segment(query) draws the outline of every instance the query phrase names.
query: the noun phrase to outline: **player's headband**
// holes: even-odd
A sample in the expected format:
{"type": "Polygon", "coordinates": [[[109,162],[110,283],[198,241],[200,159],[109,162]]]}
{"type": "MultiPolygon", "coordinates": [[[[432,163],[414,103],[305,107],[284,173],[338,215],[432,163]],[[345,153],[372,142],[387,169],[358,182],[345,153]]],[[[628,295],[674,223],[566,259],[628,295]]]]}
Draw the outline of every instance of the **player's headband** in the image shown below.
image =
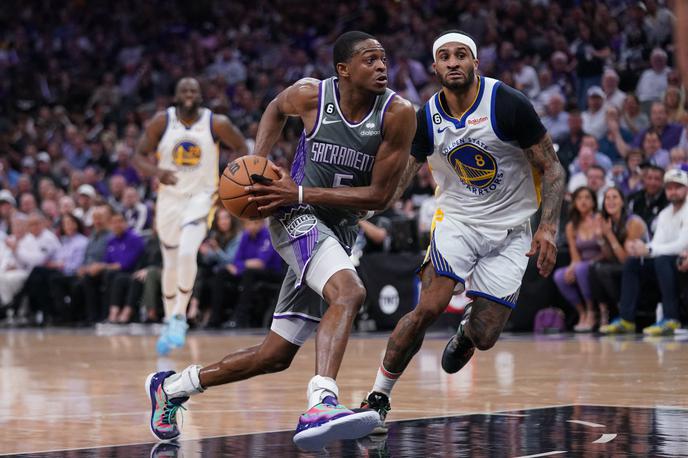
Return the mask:
{"type": "Polygon", "coordinates": [[[473,55],[473,59],[477,57],[477,46],[472,38],[464,34],[456,32],[451,32],[441,36],[434,42],[433,47],[433,58],[436,62],[436,54],[439,48],[444,45],[451,42],[457,42],[466,45],[471,51],[473,55]]]}

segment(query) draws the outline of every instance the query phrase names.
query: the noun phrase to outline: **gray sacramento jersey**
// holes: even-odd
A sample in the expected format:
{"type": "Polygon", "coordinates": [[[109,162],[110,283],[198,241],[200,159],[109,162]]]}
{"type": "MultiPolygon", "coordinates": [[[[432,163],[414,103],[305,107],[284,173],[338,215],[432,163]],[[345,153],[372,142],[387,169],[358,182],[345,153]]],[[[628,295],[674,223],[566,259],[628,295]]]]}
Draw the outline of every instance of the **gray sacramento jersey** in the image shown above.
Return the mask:
{"type": "MultiPolygon", "coordinates": [[[[336,76],[320,82],[318,115],[311,133],[303,133],[297,148],[292,166],[291,175],[295,182],[305,187],[315,187],[332,188],[344,186],[367,186],[371,184],[372,171],[378,149],[382,141],[383,122],[384,114],[395,93],[389,89],[377,97],[371,110],[363,120],[355,124],[346,119],[339,106],[339,98],[336,76]]],[[[310,206],[314,214],[335,233],[342,243],[350,247],[356,234],[355,225],[365,211],[336,207],[310,206]]]]}

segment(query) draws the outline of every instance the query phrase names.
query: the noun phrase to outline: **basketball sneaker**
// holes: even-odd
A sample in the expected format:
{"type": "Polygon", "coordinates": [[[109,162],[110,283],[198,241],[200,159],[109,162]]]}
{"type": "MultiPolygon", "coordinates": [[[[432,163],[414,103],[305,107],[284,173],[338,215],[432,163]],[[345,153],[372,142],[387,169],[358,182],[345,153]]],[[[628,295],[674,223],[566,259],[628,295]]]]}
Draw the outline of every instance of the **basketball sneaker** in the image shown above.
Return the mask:
{"type": "Polygon", "coordinates": [[[388,431],[388,427],[385,423],[386,417],[391,409],[390,402],[388,396],[380,392],[372,391],[368,395],[361,403],[361,409],[371,409],[375,411],[379,414],[381,423],[378,427],[373,430],[372,434],[386,434],[388,431]]]}
{"type": "Polygon", "coordinates": [[[186,410],[182,405],[190,398],[184,397],[169,399],[163,388],[163,384],[164,380],[174,374],[174,371],[162,372],[152,373],[147,377],[145,385],[146,391],[151,401],[152,409],[150,423],[150,428],[155,437],[162,441],[170,441],[176,439],[180,434],[180,430],[177,423],[177,413],[179,409],[186,410]]]}
{"type": "Polygon", "coordinates": [[[643,334],[650,336],[660,336],[673,335],[676,330],[680,329],[681,325],[679,321],[671,319],[666,319],[658,322],[650,326],[643,329],[643,334]]]}
{"type": "Polygon", "coordinates": [[[601,326],[598,331],[603,334],[619,334],[634,333],[636,329],[635,323],[625,320],[622,318],[617,318],[609,324],[605,326],[601,326]]]}
{"type": "Polygon", "coordinates": [[[464,321],[459,326],[457,332],[448,342],[443,352],[441,363],[441,365],[444,371],[450,374],[456,373],[466,365],[472,357],[475,351],[475,348],[472,342],[464,334],[464,321]]]}
{"type": "Polygon", "coordinates": [[[380,416],[375,410],[363,409],[355,412],[338,403],[337,399],[332,396],[327,396],[319,403],[300,416],[296,431],[293,440],[298,447],[307,451],[316,451],[320,450],[333,441],[356,439],[369,435],[380,423],[380,416]]]}
{"type": "Polygon", "coordinates": [[[180,315],[175,315],[170,318],[168,331],[167,334],[167,339],[173,348],[181,347],[184,345],[188,328],[189,327],[184,316],[180,315]]]}
{"type": "Polygon", "coordinates": [[[156,343],[156,349],[157,353],[161,356],[166,356],[170,352],[172,348],[172,344],[170,342],[168,338],[169,328],[169,322],[166,320],[162,328],[158,339],[156,343]]]}

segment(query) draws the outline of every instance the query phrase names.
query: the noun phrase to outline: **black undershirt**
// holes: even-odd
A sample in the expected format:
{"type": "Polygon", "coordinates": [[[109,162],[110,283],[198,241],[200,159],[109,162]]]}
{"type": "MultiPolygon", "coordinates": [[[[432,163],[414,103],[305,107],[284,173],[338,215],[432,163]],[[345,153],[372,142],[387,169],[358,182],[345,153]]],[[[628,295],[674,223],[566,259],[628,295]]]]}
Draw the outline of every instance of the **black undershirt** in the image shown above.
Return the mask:
{"type": "MultiPolygon", "coordinates": [[[[495,111],[496,123],[501,136],[510,141],[516,141],[521,148],[526,149],[539,142],[545,134],[546,130],[528,98],[519,91],[501,82],[495,93],[495,111]]],[[[427,114],[428,104],[424,104],[417,112],[417,130],[413,140],[411,154],[420,162],[425,162],[427,158],[433,151],[434,147],[428,134],[427,114]]],[[[447,109],[447,104],[443,102],[443,108],[447,109]]]]}

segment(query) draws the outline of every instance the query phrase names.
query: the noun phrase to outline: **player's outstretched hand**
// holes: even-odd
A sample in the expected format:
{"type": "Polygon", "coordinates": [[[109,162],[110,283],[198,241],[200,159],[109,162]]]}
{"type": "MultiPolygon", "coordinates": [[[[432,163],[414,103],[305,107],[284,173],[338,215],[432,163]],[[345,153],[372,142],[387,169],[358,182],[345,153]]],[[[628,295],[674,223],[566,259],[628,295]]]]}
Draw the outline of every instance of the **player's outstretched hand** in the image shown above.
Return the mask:
{"type": "Polygon", "coordinates": [[[550,275],[554,267],[556,261],[557,249],[555,239],[555,232],[544,228],[539,228],[536,232],[533,238],[530,251],[526,254],[529,258],[537,254],[538,254],[537,263],[538,270],[541,276],[546,277],[550,275]]]}
{"type": "Polygon", "coordinates": [[[298,187],[287,172],[283,169],[273,164],[271,167],[279,176],[279,180],[266,181],[262,183],[257,182],[250,186],[245,187],[245,191],[253,195],[247,201],[257,203],[259,211],[264,214],[272,214],[277,208],[294,204],[298,202],[298,187]]]}
{"type": "Polygon", "coordinates": [[[156,175],[161,183],[167,185],[175,185],[177,182],[177,178],[174,171],[166,169],[159,168],[156,173],[156,175]]]}

